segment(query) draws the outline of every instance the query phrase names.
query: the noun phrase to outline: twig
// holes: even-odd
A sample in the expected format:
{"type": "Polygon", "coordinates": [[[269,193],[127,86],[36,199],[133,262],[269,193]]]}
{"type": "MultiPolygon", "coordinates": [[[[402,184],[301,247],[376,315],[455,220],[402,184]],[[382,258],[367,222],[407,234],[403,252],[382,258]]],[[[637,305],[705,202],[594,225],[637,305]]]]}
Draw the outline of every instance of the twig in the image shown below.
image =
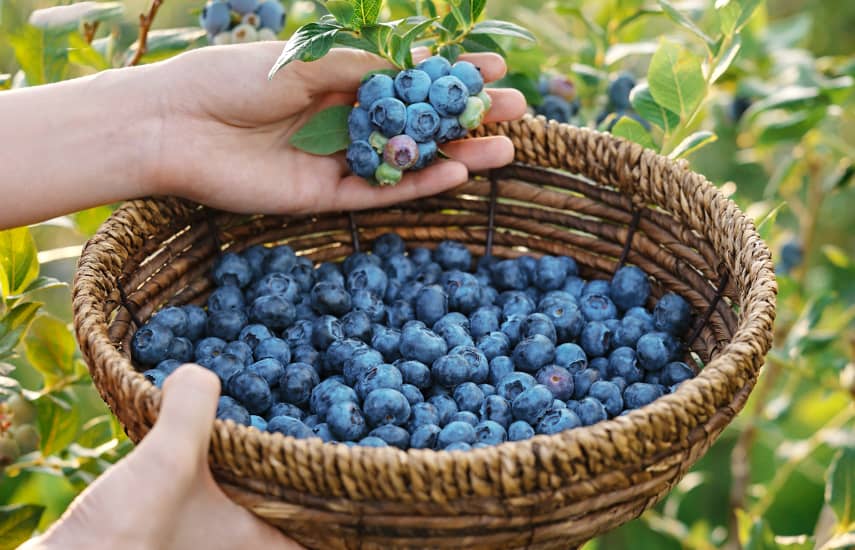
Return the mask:
{"type": "Polygon", "coordinates": [[[132,66],[137,65],[146,51],[148,34],[151,26],[158,11],[164,0],[152,0],[151,6],[147,14],[144,13],[139,15],[140,23],[140,29],[139,38],[136,50],[132,58],[127,62],[126,66],[132,66]]]}
{"type": "Polygon", "coordinates": [[[87,43],[90,44],[93,42],[94,38],[99,26],[99,20],[94,22],[83,22],[83,31],[84,37],[87,43]]]}

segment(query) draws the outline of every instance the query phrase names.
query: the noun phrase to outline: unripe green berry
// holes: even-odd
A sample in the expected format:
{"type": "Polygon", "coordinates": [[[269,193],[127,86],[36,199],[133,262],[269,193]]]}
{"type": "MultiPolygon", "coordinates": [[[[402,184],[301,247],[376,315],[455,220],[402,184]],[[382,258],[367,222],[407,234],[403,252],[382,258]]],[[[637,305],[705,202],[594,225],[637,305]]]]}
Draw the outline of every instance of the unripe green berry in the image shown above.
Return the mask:
{"type": "Polygon", "coordinates": [[[21,453],[17,443],[14,438],[9,435],[2,435],[0,438],[0,468],[7,466],[17,460],[21,453]]]}
{"type": "Polygon", "coordinates": [[[477,97],[473,96],[468,98],[464,111],[458,118],[461,125],[468,130],[476,129],[482,123],[485,110],[483,101],[477,97]]]}
{"type": "Polygon", "coordinates": [[[262,28],[258,30],[258,41],[276,41],[278,38],[276,33],[272,30],[268,28],[262,28]]]}
{"type": "Polygon", "coordinates": [[[39,448],[39,442],[40,438],[37,429],[31,424],[25,424],[13,428],[12,433],[21,453],[24,454],[34,451],[39,448]]]}
{"type": "Polygon", "coordinates": [[[402,179],[402,171],[399,170],[391,166],[384,162],[379,166],[375,172],[375,178],[378,184],[382,186],[389,186],[397,184],[402,179]]]}
{"type": "Polygon", "coordinates": [[[248,24],[240,24],[233,29],[231,33],[233,43],[248,43],[257,41],[258,37],[257,30],[252,26],[248,24]]]}
{"type": "Polygon", "coordinates": [[[389,139],[381,133],[373,130],[369,137],[369,142],[374,149],[380,154],[382,155],[386,144],[389,140],[389,139]]]}
{"type": "Polygon", "coordinates": [[[35,406],[20,395],[14,395],[6,401],[6,405],[12,416],[12,420],[15,425],[28,424],[32,423],[35,421],[37,413],[35,406]]]}
{"type": "Polygon", "coordinates": [[[489,111],[492,106],[492,97],[488,94],[486,90],[483,90],[474,97],[480,98],[484,105],[484,112],[489,111]]]}
{"type": "Polygon", "coordinates": [[[855,398],[855,363],[848,363],[841,372],[839,378],[841,386],[846,390],[849,391],[853,398],[855,398]]]}

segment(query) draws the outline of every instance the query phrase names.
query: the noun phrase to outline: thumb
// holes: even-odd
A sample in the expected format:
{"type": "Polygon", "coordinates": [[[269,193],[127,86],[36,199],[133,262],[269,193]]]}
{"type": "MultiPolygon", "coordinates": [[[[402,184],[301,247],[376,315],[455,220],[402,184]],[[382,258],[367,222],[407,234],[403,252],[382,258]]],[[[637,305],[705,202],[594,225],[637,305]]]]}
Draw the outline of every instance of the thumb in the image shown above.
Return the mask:
{"type": "Polygon", "coordinates": [[[219,378],[213,372],[194,364],[188,364],[180,367],[167,378],[163,386],[163,395],[159,416],[147,439],[153,447],[160,443],[170,446],[180,446],[196,454],[202,460],[206,459],[220,392],[219,378]]]}

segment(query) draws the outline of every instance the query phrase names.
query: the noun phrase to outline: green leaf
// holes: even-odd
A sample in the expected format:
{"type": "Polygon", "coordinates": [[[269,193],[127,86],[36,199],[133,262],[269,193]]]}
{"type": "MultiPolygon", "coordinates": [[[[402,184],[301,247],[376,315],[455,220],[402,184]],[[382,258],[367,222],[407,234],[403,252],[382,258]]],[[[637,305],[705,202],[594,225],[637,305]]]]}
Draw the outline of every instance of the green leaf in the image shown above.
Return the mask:
{"type": "Polygon", "coordinates": [[[290,144],[296,148],[317,155],[328,155],[346,149],[349,143],[349,136],[347,119],[352,107],[345,105],[331,107],[317,113],[291,137],[290,144]]]}
{"type": "Polygon", "coordinates": [[[71,374],[73,370],[73,357],[75,349],[75,342],[71,333],[65,323],[51,316],[42,315],[34,321],[24,342],[26,356],[31,365],[44,375],[48,385],[53,381],[65,375],[71,374]]]}
{"type": "Polygon", "coordinates": [[[481,15],[484,10],[486,6],[486,0],[471,0],[472,21],[476,20],[481,15]]]}
{"type": "Polygon", "coordinates": [[[28,228],[22,227],[0,232],[0,276],[0,290],[5,297],[18,295],[38,276],[39,268],[35,243],[28,228]]]}
{"type": "Polygon", "coordinates": [[[764,241],[768,241],[771,235],[771,231],[775,224],[778,214],[783,208],[787,206],[787,202],[781,202],[760,220],[756,222],[756,228],[761,237],[764,241]]]}
{"type": "Polygon", "coordinates": [[[736,58],[741,48],[741,38],[737,35],[728,49],[718,62],[713,68],[710,75],[709,82],[711,84],[715,83],[728,69],[736,58]]]}
{"type": "Polygon", "coordinates": [[[694,34],[703,40],[708,47],[712,47],[715,42],[692,21],[675,7],[667,0],[657,0],[660,6],[668,17],[694,34]]]}
{"type": "Polygon", "coordinates": [[[124,5],[120,2],[102,2],[86,1],[67,5],[55,6],[34,11],[29,18],[30,25],[43,30],[66,33],[76,31],[82,22],[102,22],[120,19],[124,13],[124,5]]]}
{"type": "Polygon", "coordinates": [[[495,20],[485,20],[474,25],[468,34],[484,34],[498,36],[507,36],[534,42],[535,38],[531,32],[520,26],[510,22],[495,20]]]}
{"type": "Polygon", "coordinates": [[[509,73],[504,77],[493,84],[493,86],[503,88],[514,88],[520,91],[525,97],[527,103],[531,105],[539,105],[542,101],[542,97],[539,91],[537,82],[529,76],[523,73],[509,73]]]}
{"type": "Polygon", "coordinates": [[[358,28],[369,25],[373,25],[377,22],[382,3],[381,0],[349,0],[353,6],[354,12],[353,23],[358,28]]]}
{"type": "Polygon", "coordinates": [[[684,119],[690,116],[701,102],[706,92],[706,84],[702,73],[699,59],[686,49],[675,43],[667,40],[662,40],[659,48],[651,60],[648,71],[648,84],[653,97],[659,105],[679,115],[684,119]]]}
{"type": "Polygon", "coordinates": [[[680,116],[665,108],[658,104],[654,99],[647,84],[639,84],[631,92],[630,99],[633,109],[641,116],[662,129],[668,134],[680,123],[680,116]]]}
{"type": "Polygon", "coordinates": [[[449,0],[447,3],[451,14],[460,26],[464,29],[469,28],[472,22],[471,5],[469,0],[449,0]]]}
{"type": "MultiPolygon", "coordinates": [[[[335,35],[335,44],[351,48],[367,51],[378,55],[380,52],[376,44],[372,42],[363,36],[359,36],[350,31],[342,30],[335,35]]],[[[362,32],[366,31],[362,28],[362,32]]]]}
{"type": "Polygon", "coordinates": [[[115,206],[100,206],[73,213],[72,218],[77,228],[84,236],[88,237],[93,235],[113,212],[115,210],[115,206]]]}
{"type": "Polygon", "coordinates": [[[825,500],[834,511],[840,526],[845,530],[850,530],[855,522],[855,448],[847,447],[837,453],[828,471],[825,495],[825,500]]]}
{"type": "Polygon", "coordinates": [[[760,131],[756,142],[761,145],[767,145],[789,141],[800,141],[807,132],[819,124],[827,116],[825,107],[821,107],[807,111],[794,112],[784,117],[776,116],[776,113],[769,113],[769,117],[759,116],[754,127],[760,131]]]}
{"type": "Polygon", "coordinates": [[[622,116],[614,126],[611,131],[612,135],[625,138],[641,145],[646,148],[656,150],[658,150],[651,136],[639,122],[627,116],[622,116]]]}
{"type": "Polygon", "coordinates": [[[845,251],[836,245],[828,244],[822,245],[822,252],[832,264],[839,268],[846,269],[851,266],[851,261],[845,251]]]}
{"type": "Polygon", "coordinates": [[[69,34],[69,49],[68,53],[70,62],[79,65],[93,68],[98,71],[110,69],[110,65],[106,59],[90,44],[78,33],[69,34]]]}
{"type": "MultiPolygon", "coordinates": [[[[157,29],[149,32],[146,44],[146,51],[143,57],[144,62],[152,62],[166,58],[176,53],[184,51],[204,38],[206,34],[204,29],[197,27],[183,27],[171,29],[157,29]]],[[[127,51],[128,58],[132,58],[139,44],[135,42],[127,51]]]]}
{"type": "Polygon", "coordinates": [[[342,28],[337,25],[314,23],[310,23],[300,28],[293,34],[284,47],[283,51],[268,74],[268,78],[272,79],[277,71],[292,61],[312,61],[318,59],[324,55],[331,49],[335,38],[342,28]]]}
{"type": "Polygon", "coordinates": [[[470,52],[491,52],[496,53],[506,58],[506,53],[502,47],[491,36],[478,34],[474,35],[470,34],[463,40],[462,45],[465,51],[470,52]]]}
{"type": "Polygon", "coordinates": [[[707,131],[699,131],[690,135],[683,140],[674,149],[669,155],[669,157],[675,159],[684,157],[706,145],[714,142],[717,140],[717,136],[713,132],[707,131]]]}
{"type": "Polygon", "coordinates": [[[26,76],[28,84],[32,86],[60,81],[65,78],[68,61],[68,34],[43,31],[31,25],[26,24],[9,33],[8,38],[10,45],[14,48],[16,58],[26,76]]]}
{"type": "Polygon", "coordinates": [[[392,53],[397,65],[402,68],[409,68],[413,66],[411,50],[414,41],[437,21],[436,17],[435,18],[425,19],[419,21],[404,33],[398,42],[393,39],[392,45],[393,49],[392,53]]]}
{"type": "Polygon", "coordinates": [[[842,533],[834,536],[823,544],[820,550],[852,550],[855,546],[855,529],[847,533],[842,533]]]}
{"type": "Polygon", "coordinates": [[[14,351],[22,337],[29,327],[42,304],[35,302],[25,302],[14,307],[0,320],[0,358],[9,357],[14,351]]]}
{"type": "Polygon", "coordinates": [[[762,4],[763,0],[740,0],[739,4],[741,8],[740,14],[736,23],[736,29],[737,31],[743,27],[750,19],[758,7],[762,4]]]}
{"type": "Polygon", "coordinates": [[[849,159],[842,159],[837,166],[823,181],[822,189],[826,192],[831,192],[846,187],[848,183],[852,181],[855,176],[855,162],[849,159]]]}
{"type": "Polygon", "coordinates": [[[777,546],[774,540],[774,535],[766,522],[760,517],[752,517],[747,513],[740,509],[735,509],[738,527],[738,536],[739,540],[742,545],[743,550],[778,550],[777,546]]]}
{"type": "Polygon", "coordinates": [[[327,0],[325,6],[340,24],[346,27],[350,27],[353,22],[355,12],[354,5],[348,0],[327,0]]]}
{"type": "Polygon", "coordinates": [[[720,0],[716,2],[715,7],[719,20],[719,26],[722,33],[727,36],[731,36],[735,32],[741,9],[740,8],[739,2],[722,1],[720,0]]]}
{"type": "Polygon", "coordinates": [[[819,88],[814,86],[789,86],[782,88],[762,99],[756,102],[746,111],[745,116],[748,120],[755,120],[760,113],[776,109],[792,110],[813,108],[818,105],[823,105],[827,103],[827,99],[822,95],[819,88]]]}
{"type": "Polygon", "coordinates": [[[64,287],[68,285],[64,282],[52,277],[40,276],[32,281],[22,293],[22,295],[28,294],[36,291],[53,288],[64,287]]]}
{"type": "Polygon", "coordinates": [[[619,43],[611,45],[606,52],[604,59],[604,63],[609,66],[629,56],[636,55],[652,55],[657,50],[657,43],[648,41],[640,41],[642,42],[624,43],[619,43]]]}
{"type": "Polygon", "coordinates": [[[79,427],[79,412],[76,406],[65,403],[51,394],[41,396],[35,403],[38,413],[37,422],[41,439],[40,447],[43,455],[47,456],[62,450],[75,440],[79,427]]]}
{"type": "Polygon", "coordinates": [[[19,504],[0,507],[0,550],[12,550],[28,540],[38,525],[45,507],[32,504],[19,504]]]}

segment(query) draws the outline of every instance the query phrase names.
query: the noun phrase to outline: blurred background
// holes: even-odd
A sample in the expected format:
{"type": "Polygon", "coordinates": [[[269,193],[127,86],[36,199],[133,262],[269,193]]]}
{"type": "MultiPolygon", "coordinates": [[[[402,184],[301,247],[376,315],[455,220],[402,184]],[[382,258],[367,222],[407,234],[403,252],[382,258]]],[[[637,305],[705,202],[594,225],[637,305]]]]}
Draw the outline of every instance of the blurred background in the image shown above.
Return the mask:
{"type": "MultiPolygon", "coordinates": [[[[855,329],[855,186],[853,182],[855,151],[855,2],[844,0],[713,0],[668,3],[642,0],[561,0],[556,2],[491,0],[486,6],[489,17],[511,20],[530,29],[538,38],[536,45],[503,43],[512,73],[504,84],[522,88],[534,107],[544,99],[537,87],[542,75],[561,76],[575,85],[573,124],[596,127],[601,114],[608,114],[607,86],[620,73],[629,73],[639,83],[645,82],[651,57],[664,36],[701,60],[715,59],[703,37],[715,38],[729,3],[752,15],[738,33],[738,46],[718,80],[707,87],[696,117],[672,136],[654,126],[642,141],[671,154],[680,137],[699,136],[681,156],[730,196],[756,223],[773,251],[780,281],[775,344],[750,402],[706,455],[662,502],[632,522],[589,543],[585,548],[855,548],[855,426],[855,329]]],[[[71,317],[69,286],[81,246],[113,209],[105,206],[39,224],[10,236],[31,243],[40,283],[28,289],[26,301],[43,304],[13,341],[0,340],[0,388],[33,404],[31,423],[40,436],[31,452],[22,452],[0,475],[0,505],[27,506],[29,528],[42,530],[57,518],[75,495],[131,447],[94,390],[69,329],[71,317]]],[[[50,1],[0,0],[0,89],[71,77],[122,64],[138,35],[138,14],[148,10],[149,1],[124,1],[95,28],[91,47],[82,41],[88,29],[74,20],[64,42],[53,40],[28,42],[21,31],[33,10],[63,3],[50,1]],[[69,43],[77,52],[62,57],[69,43]]],[[[148,62],[207,44],[197,18],[203,4],[166,0],[155,20],[148,62]]],[[[286,38],[296,27],[325,13],[322,2],[285,2],[289,19],[280,37],[286,38]]],[[[388,1],[388,16],[405,15],[412,2],[388,1]]],[[[0,315],[22,302],[8,299],[0,315]]],[[[14,206],[15,197],[3,197],[4,208],[14,206]]]]}

